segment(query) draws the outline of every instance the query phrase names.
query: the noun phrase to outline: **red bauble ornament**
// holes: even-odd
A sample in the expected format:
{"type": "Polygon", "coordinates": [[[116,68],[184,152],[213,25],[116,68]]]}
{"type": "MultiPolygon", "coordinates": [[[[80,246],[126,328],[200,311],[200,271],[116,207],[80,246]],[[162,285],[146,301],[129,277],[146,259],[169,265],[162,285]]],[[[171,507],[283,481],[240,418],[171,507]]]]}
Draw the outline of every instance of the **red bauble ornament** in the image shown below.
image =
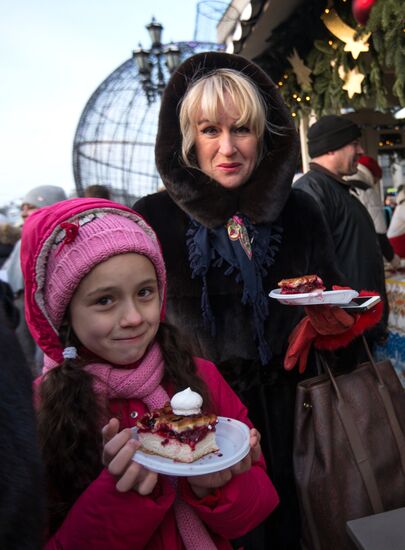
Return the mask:
{"type": "Polygon", "coordinates": [[[377,0],[353,0],[352,5],[352,11],[354,18],[356,22],[362,25],[366,25],[371,10],[376,1],[377,0]]]}

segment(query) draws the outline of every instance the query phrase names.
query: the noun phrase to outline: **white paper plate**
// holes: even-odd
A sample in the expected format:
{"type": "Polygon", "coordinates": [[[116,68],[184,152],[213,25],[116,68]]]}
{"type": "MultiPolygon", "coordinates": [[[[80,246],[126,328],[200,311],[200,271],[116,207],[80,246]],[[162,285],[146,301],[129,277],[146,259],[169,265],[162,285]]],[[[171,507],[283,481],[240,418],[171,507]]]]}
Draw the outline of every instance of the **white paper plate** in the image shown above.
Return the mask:
{"type": "MultiPolygon", "coordinates": [[[[225,417],[218,417],[218,423],[216,426],[216,440],[219,451],[205,456],[192,463],[181,463],[156,455],[148,454],[138,450],[134,455],[132,459],[140,464],[157,473],[177,476],[194,476],[212,473],[223,470],[235,464],[244,458],[248,453],[250,449],[250,430],[248,426],[239,421],[225,417]]],[[[133,428],[134,437],[137,438],[137,429],[133,428]]]]}
{"type": "Polygon", "coordinates": [[[269,296],[286,305],[302,305],[300,306],[311,305],[330,304],[341,305],[348,304],[352,299],[358,297],[358,292],[353,290],[316,291],[308,293],[294,294],[281,294],[281,289],[275,289],[270,292],[269,296]]]}

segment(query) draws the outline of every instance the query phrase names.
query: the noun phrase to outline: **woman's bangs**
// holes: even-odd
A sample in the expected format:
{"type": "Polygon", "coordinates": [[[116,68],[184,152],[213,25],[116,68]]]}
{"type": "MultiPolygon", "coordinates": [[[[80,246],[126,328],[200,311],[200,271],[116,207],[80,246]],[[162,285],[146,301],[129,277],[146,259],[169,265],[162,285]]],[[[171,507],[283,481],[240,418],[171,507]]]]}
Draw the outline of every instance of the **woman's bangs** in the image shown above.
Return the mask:
{"type": "Polygon", "coordinates": [[[261,137],[264,131],[264,114],[255,100],[254,102],[249,94],[240,94],[238,91],[233,100],[237,111],[240,115],[237,122],[238,126],[247,126],[258,138],[261,137]]]}
{"type": "Polygon", "coordinates": [[[253,130],[255,134],[260,135],[260,118],[257,106],[251,97],[250,90],[244,91],[228,80],[224,82],[214,78],[204,82],[204,87],[193,105],[193,118],[202,116],[211,122],[217,123],[219,119],[219,112],[222,110],[226,112],[230,110],[226,103],[227,95],[235,106],[235,112],[239,114],[235,124],[238,126],[247,126],[253,130]]]}

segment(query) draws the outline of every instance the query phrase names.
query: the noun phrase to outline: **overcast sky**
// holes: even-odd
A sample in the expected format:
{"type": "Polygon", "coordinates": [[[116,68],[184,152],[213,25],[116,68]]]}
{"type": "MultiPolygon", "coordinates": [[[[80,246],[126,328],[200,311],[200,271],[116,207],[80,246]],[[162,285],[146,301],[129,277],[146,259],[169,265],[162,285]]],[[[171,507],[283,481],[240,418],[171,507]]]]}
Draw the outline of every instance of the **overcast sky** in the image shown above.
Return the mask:
{"type": "Polygon", "coordinates": [[[150,46],[149,36],[145,28],[153,15],[164,26],[163,42],[193,40],[197,0],[18,0],[14,2],[0,0],[2,15],[0,21],[0,49],[1,77],[0,126],[1,173],[0,206],[12,199],[18,199],[35,186],[45,184],[60,185],[70,192],[74,187],[71,158],[74,134],[82,111],[89,97],[103,80],[121,64],[129,58],[140,40],[146,48],[150,46]]]}

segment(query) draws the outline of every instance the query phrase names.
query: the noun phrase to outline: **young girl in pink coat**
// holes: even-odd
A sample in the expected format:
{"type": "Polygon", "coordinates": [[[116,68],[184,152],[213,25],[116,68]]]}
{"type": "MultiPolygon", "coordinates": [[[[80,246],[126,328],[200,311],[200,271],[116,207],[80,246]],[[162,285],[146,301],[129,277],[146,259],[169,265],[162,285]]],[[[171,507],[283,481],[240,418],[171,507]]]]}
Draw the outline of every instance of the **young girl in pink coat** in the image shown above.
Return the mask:
{"type": "Polygon", "coordinates": [[[22,263],[26,286],[26,313],[31,332],[46,356],[43,374],[35,383],[40,443],[47,474],[49,518],[46,549],[153,550],[204,550],[232,548],[228,540],[240,537],[264,520],[278,504],[278,496],[266,473],[259,442],[260,437],[249,421],[246,409],[211,362],[191,357],[179,335],[164,322],[166,275],[158,241],[153,231],[138,214],[123,206],[101,199],[72,199],[39,210],[28,219],[24,228],[22,244],[22,263]],[[250,426],[250,453],[240,462],[225,470],[200,476],[175,478],[150,471],[132,459],[140,443],[131,437],[131,428],[144,413],[164,405],[174,393],[188,387],[203,395],[204,411],[240,420],[250,426]]]}

